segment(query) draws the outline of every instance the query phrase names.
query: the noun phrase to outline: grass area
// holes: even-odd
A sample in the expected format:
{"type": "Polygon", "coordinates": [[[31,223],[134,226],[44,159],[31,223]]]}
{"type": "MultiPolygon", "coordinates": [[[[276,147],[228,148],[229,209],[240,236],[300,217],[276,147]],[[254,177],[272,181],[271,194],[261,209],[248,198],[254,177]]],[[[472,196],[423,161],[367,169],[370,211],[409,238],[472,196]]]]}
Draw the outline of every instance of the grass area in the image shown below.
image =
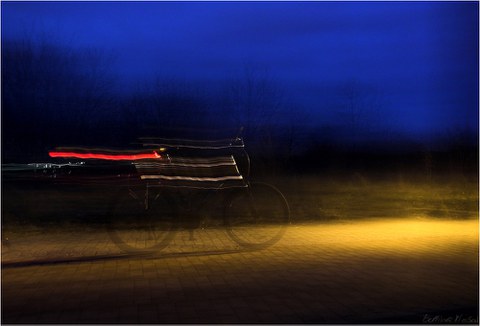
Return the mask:
{"type": "Polygon", "coordinates": [[[436,178],[426,178],[422,176],[411,176],[407,179],[403,176],[379,175],[368,175],[355,173],[350,175],[322,175],[312,176],[304,175],[286,178],[276,178],[269,181],[279,186],[287,198],[291,208],[293,219],[297,221],[310,220],[353,219],[363,218],[418,217],[447,218],[478,218],[478,181],[475,175],[467,177],[460,175],[440,176],[436,178]]]}
{"type": "MultiPolygon", "coordinates": [[[[476,176],[454,175],[431,177],[408,175],[381,175],[352,173],[347,175],[301,175],[270,178],[264,180],[275,185],[283,192],[289,203],[293,223],[316,220],[343,220],[373,218],[390,218],[407,217],[430,218],[478,218],[478,180],[476,176]]],[[[36,180],[30,182],[10,180],[2,184],[2,230],[15,228],[35,230],[46,228],[77,226],[92,228],[104,224],[108,205],[115,195],[114,189],[105,186],[99,187],[64,186],[36,180]]],[[[202,212],[217,217],[221,215],[223,200],[222,195],[212,199],[212,205],[202,212]]],[[[204,200],[197,197],[191,207],[204,200]]]]}

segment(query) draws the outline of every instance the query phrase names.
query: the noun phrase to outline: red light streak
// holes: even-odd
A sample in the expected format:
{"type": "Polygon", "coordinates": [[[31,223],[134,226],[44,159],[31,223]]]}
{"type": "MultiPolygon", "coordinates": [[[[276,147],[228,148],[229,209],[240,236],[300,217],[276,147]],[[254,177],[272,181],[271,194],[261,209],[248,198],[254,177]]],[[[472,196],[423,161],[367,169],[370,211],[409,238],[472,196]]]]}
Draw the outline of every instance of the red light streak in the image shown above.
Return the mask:
{"type": "Polygon", "coordinates": [[[130,160],[153,159],[157,159],[162,157],[156,152],[154,150],[152,153],[138,154],[132,154],[128,155],[122,154],[104,154],[88,153],[66,152],[62,152],[50,151],[49,154],[50,157],[76,158],[85,159],[91,159],[114,160],[130,160]]]}

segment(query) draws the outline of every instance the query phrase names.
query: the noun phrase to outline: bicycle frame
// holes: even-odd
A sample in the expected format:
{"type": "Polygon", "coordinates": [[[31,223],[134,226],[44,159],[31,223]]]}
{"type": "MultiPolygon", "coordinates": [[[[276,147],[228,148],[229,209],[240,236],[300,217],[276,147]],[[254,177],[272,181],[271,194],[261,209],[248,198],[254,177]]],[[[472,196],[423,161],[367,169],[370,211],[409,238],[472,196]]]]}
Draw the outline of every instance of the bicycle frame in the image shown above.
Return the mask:
{"type": "MultiPolygon", "coordinates": [[[[142,243],[147,250],[157,250],[165,247],[173,238],[177,223],[195,221],[194,229],[213,214],[207,214],[204,219],[192,220],[178,214],[178,209],[187,209],[192,212],[203,211],[204,207],[213,205],[219,193],[224,195],[222,217],[223,224],[231,240],[244,247],[257,248],[269,246],[278,241],[285,231],[285,225],[289,223],[290,213],[288,203],[282,193],[275,186],[250,181],[251,161],[243,143],[243,139],[237,136],[236,138],[204,141],[179,139],[151,138],[140,138],[143,149],[128,150],[98,149],[65,147],[50,151],[50,155],[66,158],[73,157],[82,157],[123,161],[123,163],[106,166],[122,172],[107,172],[106,182],[114,182],[120,187],[108,206],[106,219],[110,236],[119,248],[128,252],[137,252],[143,249],[136,246],[142,243]],[[128,233],[134,225],[139,225],[138,238],[128,233]],[[163,193],[171,201],[162,203],[163,193]],[[195,203],[193,194],[201,200],[195,203]],[[257,228],[255,232],[250,232],[252,226],[257,228]],[[150,237],[154,233],[159,236],[150,237]]],[[[105,170],[105,163],[97,166],[101,172],[105,170]]]]}

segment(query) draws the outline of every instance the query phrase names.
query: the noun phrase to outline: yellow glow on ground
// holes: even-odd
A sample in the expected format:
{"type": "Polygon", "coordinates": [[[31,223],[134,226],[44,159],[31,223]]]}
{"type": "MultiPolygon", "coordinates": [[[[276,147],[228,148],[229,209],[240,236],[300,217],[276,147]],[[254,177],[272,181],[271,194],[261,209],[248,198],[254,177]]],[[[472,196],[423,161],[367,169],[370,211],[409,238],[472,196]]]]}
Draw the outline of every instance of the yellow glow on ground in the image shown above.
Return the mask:
{"type": "Polygon", "coordinates": [[[447,252],[465,246],[478,249],[479,227],[478,220],[439,220],[410,218],[412,219],[377,220],[329,223],[327,224],[305,225],[294,227],[292,230],[305,228],[304,232],[298,233],[305,235],[301,238],[290,239],[290,244],[296,243],[300,245],[308,243],[331,248],[342,248],[357,249],[366,253],[371,252],[381,253],[385,252],[395,254],[409,254],[435,252],[447,252]]]}

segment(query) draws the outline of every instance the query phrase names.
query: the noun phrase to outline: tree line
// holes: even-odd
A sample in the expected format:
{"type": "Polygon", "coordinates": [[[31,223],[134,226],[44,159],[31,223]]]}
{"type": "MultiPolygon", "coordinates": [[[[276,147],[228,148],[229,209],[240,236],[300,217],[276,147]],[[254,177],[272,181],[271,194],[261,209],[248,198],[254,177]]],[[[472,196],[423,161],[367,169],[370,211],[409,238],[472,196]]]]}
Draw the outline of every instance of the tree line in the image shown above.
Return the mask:
{"type": "MultiPolygon", "coordinates": [[[[225,129],[232,130],[231,136],[243,125],[244,131],[243,136],[257,162],[282,168],[296,166],[314,167],[343,158],[345,153],[363,152],[356,156],[366,158],[365,153],[378,151],[389,140],[396,139],[394,135],[389,138],[384,134],[369,136],[384,140],[380,147],[369,148],[365,144],[372,144],[371,138],[362,143],[357,140],[375,128],[371,124],[380,119],[374,93],[363,85],[353,82],[346,82],[338,109],[340,125],[310,125],[311,116],[296,106],[266,70],[253,66],[246,66],[242,75],[225,83],[215,92],[208,92],[200,86],[185,81],[162,79],[146,84],[126,96],[119,96],[115,86],[116,78],[112,63],[114,56],[92,49],[75,49],[45,41],[19,40],[2,40],[2,162],[42,160],[47,159],[46,152],[53,147],[62,145],[105,146],[127,146],[141,136],[181,136],[182,128],[208,130],[225,129]],[[179,127],[179,134],[167,134],[173,127],[179,127]]],[[[478,149],[476,140],[461,130],[446,137],[444,144],[448,145],[446,150],[470,162],[478,149]]],[[[408,148],[412,151],[426,152],[421,145],[414,144],[408,148]]],[[[399,137],[393,146],[398,146],[398,142],[406,143],[399,137]]]]}

